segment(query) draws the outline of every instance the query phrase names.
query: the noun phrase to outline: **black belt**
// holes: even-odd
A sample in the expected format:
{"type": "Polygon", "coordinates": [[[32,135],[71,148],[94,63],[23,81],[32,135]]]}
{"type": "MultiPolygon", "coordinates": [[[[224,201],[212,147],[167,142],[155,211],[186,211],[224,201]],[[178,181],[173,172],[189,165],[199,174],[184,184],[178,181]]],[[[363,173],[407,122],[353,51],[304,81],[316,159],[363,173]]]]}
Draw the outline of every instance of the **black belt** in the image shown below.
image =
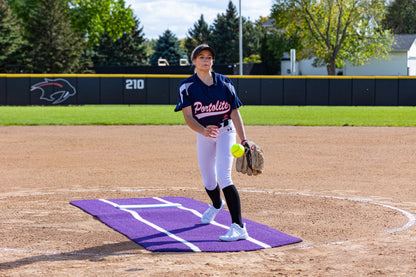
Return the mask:
{"type": "Polygon", "coordinates": [[[213,124],[216,126],[220,128],[225,127],[229,125],[229,120],[227,119],[223,121],[216,124],[213,124]]]}

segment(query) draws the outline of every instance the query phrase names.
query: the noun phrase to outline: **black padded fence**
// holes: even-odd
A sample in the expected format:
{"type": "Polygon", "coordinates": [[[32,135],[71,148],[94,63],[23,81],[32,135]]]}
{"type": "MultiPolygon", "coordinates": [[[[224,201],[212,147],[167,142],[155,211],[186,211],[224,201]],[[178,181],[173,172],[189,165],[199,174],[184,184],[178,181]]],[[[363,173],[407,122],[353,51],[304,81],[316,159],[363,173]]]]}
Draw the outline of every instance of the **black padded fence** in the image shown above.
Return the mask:
{"type": "MultiPolygon", "coordinates": [[[[17,106],[32,105],[72,105],[105,104],[176,104],[180,82],[190,75],[136,75],[130,74],[109,75],[105,74],[83,75],[54,74],[48,75],[40,74],[26,75],[0,74],[0,105],[13,105],[17,106]]],[[[344,106],[416,106],[416,77],[387,77],[305,76],[230,76],[242,101],[246,105],[301,105],[344,106]]]]}

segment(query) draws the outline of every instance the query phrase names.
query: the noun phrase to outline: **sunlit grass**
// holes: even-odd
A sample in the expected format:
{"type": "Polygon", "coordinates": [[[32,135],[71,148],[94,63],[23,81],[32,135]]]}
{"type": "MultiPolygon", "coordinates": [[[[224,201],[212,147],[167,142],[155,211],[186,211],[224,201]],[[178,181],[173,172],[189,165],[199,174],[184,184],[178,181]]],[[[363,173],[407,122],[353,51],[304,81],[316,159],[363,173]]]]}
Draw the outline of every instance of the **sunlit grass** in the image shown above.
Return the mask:
{"type": "MultiPolygon", "coordinates": [[[[174,105],[88,105],[84,106],[0,106],[0,125],[6,126],[11,125],[181,125],[185,123],[181,112],[174,112],[174,105]]],[[[362,107],[350,106],[346,107],[328,106],[245,106],[240,108],[245,125],[319,126],[416,126],[416,107],[362,107]]]]}

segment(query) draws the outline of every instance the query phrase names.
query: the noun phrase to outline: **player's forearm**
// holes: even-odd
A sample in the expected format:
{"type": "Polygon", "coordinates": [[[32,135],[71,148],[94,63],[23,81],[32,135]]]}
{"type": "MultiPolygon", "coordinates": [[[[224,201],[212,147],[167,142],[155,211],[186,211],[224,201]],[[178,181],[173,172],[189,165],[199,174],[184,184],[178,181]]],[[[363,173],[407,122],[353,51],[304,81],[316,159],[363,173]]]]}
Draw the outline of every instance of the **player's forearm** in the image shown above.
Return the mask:
{"type": "Polygon", "coordinates": [[[231,113],[231,118],[233,122],[236,129],[236,131],[241,141],[245,140],[246,138],[246,136],[243,121],[238,109],[234,109],[231,113]]]}
{"type": "Polygon", "coordinates": [[[195,131],[205,136],[209,137],[216,138],[218,134],[218,128],[219,127],[211,125],[205,127],[202,125],[193,117],[191,107],[187,107],[182,110],[183,112],[184,117],[185,121],[190,128],[195,131]]]}
{"type": "Polygon", "coordinates": [[[193,130],[201,134],[205,133],[204,132],[205,127],[200,124],[191,116],[185,115],[184,113],[184,118],[187,125],[193,130]]]}

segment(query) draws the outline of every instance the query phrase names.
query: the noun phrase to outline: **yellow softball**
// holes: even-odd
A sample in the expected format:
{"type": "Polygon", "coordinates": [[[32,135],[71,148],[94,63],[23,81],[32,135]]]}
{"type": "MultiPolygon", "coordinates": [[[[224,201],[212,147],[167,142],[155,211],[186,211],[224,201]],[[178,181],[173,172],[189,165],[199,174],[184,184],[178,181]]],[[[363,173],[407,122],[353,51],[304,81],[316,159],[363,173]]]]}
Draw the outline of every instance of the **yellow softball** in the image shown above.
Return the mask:
{"type": "Polygon", "coordinates": [[[234,144],[231,148],[231,153],[234,157],[238,158],[242,156],[244,153],[244,147],[240,144],[234,144]]]}

